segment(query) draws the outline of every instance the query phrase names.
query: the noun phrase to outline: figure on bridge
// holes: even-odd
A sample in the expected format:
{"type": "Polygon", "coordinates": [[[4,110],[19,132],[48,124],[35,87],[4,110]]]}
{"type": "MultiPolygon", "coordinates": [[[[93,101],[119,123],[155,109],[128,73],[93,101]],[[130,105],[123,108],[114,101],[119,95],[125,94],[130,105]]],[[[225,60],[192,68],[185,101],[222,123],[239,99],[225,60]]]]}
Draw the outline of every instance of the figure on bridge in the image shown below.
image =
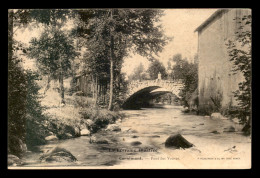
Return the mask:
{"type": "Polygon", "coordinates": [[[158,74],[158,78],[156,79],[161,80],[161,73],[159,72],[158,74]]]}

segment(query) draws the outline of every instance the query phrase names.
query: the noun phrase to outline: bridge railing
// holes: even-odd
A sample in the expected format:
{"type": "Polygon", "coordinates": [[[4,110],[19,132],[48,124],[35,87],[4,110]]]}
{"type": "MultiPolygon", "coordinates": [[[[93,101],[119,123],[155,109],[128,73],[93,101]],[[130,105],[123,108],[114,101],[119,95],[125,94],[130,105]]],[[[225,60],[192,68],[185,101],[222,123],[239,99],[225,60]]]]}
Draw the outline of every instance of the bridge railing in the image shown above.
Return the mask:
{"type": "Polygon", "coordinates": [[[156,82],[171,83],[177,83],[182,84],[183,82],[183,80],[182,79],[168,80],[158,79],[154,79],[156,80],[133,80],[128,84],[136,84],[147,83],[156,82]]]}

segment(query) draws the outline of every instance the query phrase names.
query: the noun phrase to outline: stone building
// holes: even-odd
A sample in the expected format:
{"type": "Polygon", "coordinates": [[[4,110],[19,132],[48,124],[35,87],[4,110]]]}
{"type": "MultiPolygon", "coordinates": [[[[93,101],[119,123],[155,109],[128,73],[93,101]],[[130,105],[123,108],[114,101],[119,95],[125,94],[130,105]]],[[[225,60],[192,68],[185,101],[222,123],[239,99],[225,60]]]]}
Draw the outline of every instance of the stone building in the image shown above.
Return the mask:
{"type": "Polygon", "coordinates": [[[233,75],[231,71],[232,67],[232,63],[229,61],[229,57],[227,49],[227,45],[228,40],[234,39],[235,33],[240,31],[239,27],[240,25],[237,18],[241,18],[247,15],[251,15],[251,9],[219,9],[213,14],[203,23],[194,31],[198,33],[198,57],[199,63],[198,67],[199,75],[198,73],[199,79],[198,89],[199,93],[199,111],[212,110],[218,106],[223,109],[238,104],[234,97],[233,91],[236,91],[238,88],[238,83],[242,81],[244,76],[240,73],[233,75]]]}

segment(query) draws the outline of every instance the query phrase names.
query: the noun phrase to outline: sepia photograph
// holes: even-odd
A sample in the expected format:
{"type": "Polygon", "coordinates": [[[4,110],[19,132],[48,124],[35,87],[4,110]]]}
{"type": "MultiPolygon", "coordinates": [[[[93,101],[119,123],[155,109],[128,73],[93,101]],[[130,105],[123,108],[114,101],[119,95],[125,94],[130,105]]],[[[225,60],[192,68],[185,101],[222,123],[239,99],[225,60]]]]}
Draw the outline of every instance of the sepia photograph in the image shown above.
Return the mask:
{"type": "Polygon", "coordinates": [[[252,73],[252,10],[247,8],[102,8],[72,8],[68,9],[8,9],[8,77],[7,164],[9,170],[62,169],[252,169],[252,163],[252,73]]]}

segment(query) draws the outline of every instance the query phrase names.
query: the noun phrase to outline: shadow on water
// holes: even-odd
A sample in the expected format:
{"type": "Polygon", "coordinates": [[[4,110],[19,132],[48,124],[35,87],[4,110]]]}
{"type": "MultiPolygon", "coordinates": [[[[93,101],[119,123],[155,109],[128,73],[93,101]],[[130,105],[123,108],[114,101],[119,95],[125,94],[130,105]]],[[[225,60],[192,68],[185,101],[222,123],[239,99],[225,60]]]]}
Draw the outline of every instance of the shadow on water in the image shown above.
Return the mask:
{"type": "Polygon", "coordinates": [[[132,111],[138,110],[136,111],[140,110],[153,109],[153,108],[156,109],[168,109],[168,108],[164,106],[175,106],[173,105],[159,104],[148,104],[150,105],[146,104],[148,105],[141,105],[137,106],[137,105],[127,108],[123,109],[125,110],[128,111],[134,110],[132,111]]]}

